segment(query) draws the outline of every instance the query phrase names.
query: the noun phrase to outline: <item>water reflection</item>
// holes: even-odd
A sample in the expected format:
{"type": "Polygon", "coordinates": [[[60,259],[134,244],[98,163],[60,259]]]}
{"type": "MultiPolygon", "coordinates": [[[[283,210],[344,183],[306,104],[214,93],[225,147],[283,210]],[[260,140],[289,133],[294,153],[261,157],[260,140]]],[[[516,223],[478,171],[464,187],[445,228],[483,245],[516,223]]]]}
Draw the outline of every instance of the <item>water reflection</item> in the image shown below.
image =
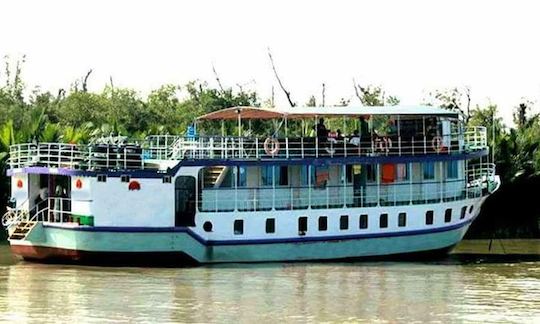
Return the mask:
{"type": "Polygon", "coordinates": [[[172,269],[80,267],[74,266],[42,265],[22,262],[0,267],[0,321],[71,321],[75,319],[97,322],[108,320],[124,322],[132,321],[165,322],[227,322],[284,321],[288,322],[353,321],[512,321],[525,322],[540,318],[540,262],[485,264],[424,264],[420,263],[288,264],[238,265],[172,269]]]}

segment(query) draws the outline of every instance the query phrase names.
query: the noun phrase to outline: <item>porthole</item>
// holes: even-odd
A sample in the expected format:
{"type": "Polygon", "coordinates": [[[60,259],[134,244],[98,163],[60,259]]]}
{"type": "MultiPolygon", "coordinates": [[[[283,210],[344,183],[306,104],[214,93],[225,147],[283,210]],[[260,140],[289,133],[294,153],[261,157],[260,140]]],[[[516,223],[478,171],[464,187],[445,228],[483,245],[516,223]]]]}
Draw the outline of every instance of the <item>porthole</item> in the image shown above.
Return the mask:
{"type": "Polygon", "coordinates": [[[171,176],[163,176],[162,181],[164,183],[171,183],[172,181],[171,176]]]}
{"type": "Polygon", "coordinates": [[[475,205],[471,205],[469,208],[469,214],[471,214],[473,212],[474,206],[475,205]]]}
{"type": "Polygon", "coordinates": [[[320,216],[318,220],[318,227],[319,231],[326,231],[328,227],[327,222],[327,217],[325,216],[320,216]]]}
{"type": "Polygon", "coordinates": [[[98,176],[97,174],[97,181],[100,182],[106,182],[107,180],[107,176],[103,174],[99,174],[98,176]]]}
{"type": "Polygon", "coordinates": [[[130,181],[130,176],[128,175],[121,175],[121,182],[126,182],[126,183],[130,181]]]}
{"type": "Polygon", "coordinates": [[[405,227],[406,225],[406,213],[402,212],[400,214],[399,212],[398,219],[398,227],[405,227]]]}
{"type": "Polygon", "coordinates": [[[362,229],[367,229],[368,227],[368,215],[366,214],[361,214],[359,220],[359,228],[362,229]]]}
{"type": "Polygon", "coordinates": [[[348,215],[342,215],[340,218],[340,230],[347,230],[349,227],[349,219],[348,215]]]}
{"type": "Polygon", "coordinates": [[[434,214],[433,210],[429,210],[428,212],[427,210],[425,217],[425,221],[426,225],[433,225],[434,218],[434,214]]]}
{"type": "Polygon", "coordinates": [[[388,214],[385,213],[380,215],[380,228],[387,228],[388,226],[388,214]]]}
{"type": "Polygon", "coordinates": [[[306,234],[308,228],[307,221],[307,217],[299,217],[298,220],[298,234],[302,236],[306,234]]]}
{"type": "Polygon", "coordinates": [[[212,232],[213,228],[213,226],[211,222],[210,221],[206,221],[203,225],[203,230],[206,232],[212,232]]]}
{"type": "Polygon", "coordinates": [[[234,223],[234,234],[237,235],[242,235],[243,233],[243,228],[244,230],[243,224],[243,220],[235,220],[234,223]]]}
{"type": "Polygon", "coordinates": [[[266,225],[265,227],[266,233],[275,233],[275,219],[273,218],[270,218],[266,219],[266,225]]]}
{"type": "Polygon", "coordinates": [[[447,223],[451,222],[452,214],[452,209],[450,208],[448,210],[447,208],[445,212],[445,216],[444,220],[446,224],[447,223]]]}
{"type": "Polygon", "coordinates": [[[461,212],[460,219],[464,219],[466,215],[467,210],[467,206],[464,206],[461,208],[461,212]]]}

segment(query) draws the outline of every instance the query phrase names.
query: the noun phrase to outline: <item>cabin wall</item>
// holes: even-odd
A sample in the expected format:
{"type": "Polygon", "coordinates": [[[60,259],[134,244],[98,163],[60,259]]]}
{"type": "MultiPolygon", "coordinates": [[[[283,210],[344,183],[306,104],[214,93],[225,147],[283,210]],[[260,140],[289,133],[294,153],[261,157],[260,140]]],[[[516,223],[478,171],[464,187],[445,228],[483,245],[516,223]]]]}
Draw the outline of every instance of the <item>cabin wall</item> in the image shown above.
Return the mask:
{"type": "MultiPolygon", "coordinates": [[[[94,217],[94,226],[101,226],[152,227],[170,227],[174,226],[174,180],[170,183],[163,183],[161,178],[155,179],[145,179],[131,178],[131,181],[137,181],[140,185],[140,190],[128,190],[129,182],[121,182],[120,178],[109,177],[106,182],[98,182],[96,178],[90,179],[91,193],[90,212],[94,217]]],[[[81,202],[80,208],[84,208],[84,203],[81,202]]]]}
{"type": "Polygon", "coordinates": [[[20,173],[14,175],[11,179],[11,197],[16,199],[16,206],[21,207],[27,200],[29,196],[29,181],[28,183],[29,174],[20,173]],[[21,180],[22,186],[20,189],[17,185],[21,180]]]}

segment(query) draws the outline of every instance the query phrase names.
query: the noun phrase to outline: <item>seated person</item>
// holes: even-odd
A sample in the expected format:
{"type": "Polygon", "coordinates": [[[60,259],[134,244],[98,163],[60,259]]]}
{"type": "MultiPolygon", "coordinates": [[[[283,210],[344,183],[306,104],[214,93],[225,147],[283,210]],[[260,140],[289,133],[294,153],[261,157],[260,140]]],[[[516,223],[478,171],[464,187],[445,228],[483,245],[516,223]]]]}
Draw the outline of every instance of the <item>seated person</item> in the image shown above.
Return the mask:
{"type": "Polygon", "coordinates": [[[351,136],[349,142],[349,143],[353,145],[358,146],[360,145],[360,138],[358,130],[355,130],[351,136]]]}
{"type": "Polygon", "coordinates": [[[340,129],[337,129],[336,134],[336,140],[343,140],[344,138],[342,133],[340,129]]]}

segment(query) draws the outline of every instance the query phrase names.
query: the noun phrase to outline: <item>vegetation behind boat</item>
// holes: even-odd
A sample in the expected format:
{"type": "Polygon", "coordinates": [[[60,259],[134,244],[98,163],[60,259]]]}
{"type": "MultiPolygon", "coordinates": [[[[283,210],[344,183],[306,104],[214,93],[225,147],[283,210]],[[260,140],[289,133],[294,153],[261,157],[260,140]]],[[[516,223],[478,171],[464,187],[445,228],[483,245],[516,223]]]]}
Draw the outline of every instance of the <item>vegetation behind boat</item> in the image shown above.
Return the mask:
{"type": "MultiPolygon", "coordinates": [[[[51,142],[85,143],[93,138],[115,134],[141,139],[152,134],[182,134],[198,115],[234,106],[267,106],[272,104],[273,98],[262,104],[256,92],[239,87],[238,91],[228,88],[212,88],[206,82],[194,81],[183,86],[165,85],[151,92],[144,99],[136,90],[115,87],[112,82],[99,93],[89,92],[86,85],[90,74],[72,84],[68,90],[61,89],[55,94],[35,88],[27,97],[22,75],[22,61],[13,68],[6,61],[5,72],[0,77],[0,213],[4,213],[9,193],[9,180],[5,173],[10,144],[34,141],[51,142]]],[[[502,179],[502,186],[498,192],[488,198],[477,221],[472,226],[466,238],[481,238],[540,237],[540,207],[536,201],[536,193],[540,184],[540,119],[538,115],[528,116],[532,103],[525,101],[517,105],[515,113],[515,127],[506,129],[497,113],[497,106],[476,107],[469,112],[467,99],[470,94],[451,89],[432,93],[429,103],[453,110],[464,111],[470,126],[486,126],[488,130],[488,143],[495,143],[495,162],[502,179]]],[[[360,87],[357,95],[363,104],[373,106],[398,104],[399,100],[394,96],[386,96],[380,87],[370,86],[365,88],[360,87]]],[[[314,125],[291,121],[289,125],[292,134],[309,134],[314,125]]],[[[250,126],[253,133],[264,133],[274,128],[271,121],[254,121],[250,126]]],[[[211,123],[203,126],[210,132],[221,133],[221,124],[211,123]]],[[[236,134],[236,121],[223,124],[227,133],[236,134]]],[[[341,128],[343,124],[341,120],[327,120],[328,127],[334,129],[341,128]]],[[[307,102],[306,106],[318,106],[313,95],[307,102]]],[[[348,100],[341,100],[339,105],[348,105],[348,100]]],[[[357,126],[354,121],[349,121],[351,129],[357,126]]]]}

